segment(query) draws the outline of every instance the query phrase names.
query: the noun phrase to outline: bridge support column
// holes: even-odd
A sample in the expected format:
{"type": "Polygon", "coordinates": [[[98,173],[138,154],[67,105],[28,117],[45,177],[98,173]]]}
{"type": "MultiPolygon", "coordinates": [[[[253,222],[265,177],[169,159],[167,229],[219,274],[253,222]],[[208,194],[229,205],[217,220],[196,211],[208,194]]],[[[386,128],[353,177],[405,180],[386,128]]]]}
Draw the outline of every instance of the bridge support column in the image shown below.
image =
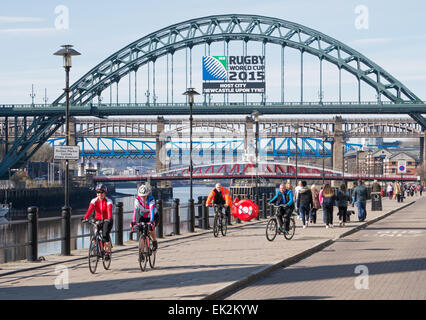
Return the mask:
{"type": "Polygon", "coordinates": [[[158,117],[157,120],[156,144],[156,171],[157,173],[168,168],[168,165],[166,157],[165,143],[164,130],[164,118],[162,117],[158,117]]]}
{"type": "MultiPolygon", "coordinates": [[[[246,117],[245,127],[244,134],[244,152],[248,152],[252,151],[252,143],[254,138],[254,134],[253,130],[254,120],[250,117],[246,117]]],[[[245,160],[249,160],[247,159],[242,159],[245,160]]]]}

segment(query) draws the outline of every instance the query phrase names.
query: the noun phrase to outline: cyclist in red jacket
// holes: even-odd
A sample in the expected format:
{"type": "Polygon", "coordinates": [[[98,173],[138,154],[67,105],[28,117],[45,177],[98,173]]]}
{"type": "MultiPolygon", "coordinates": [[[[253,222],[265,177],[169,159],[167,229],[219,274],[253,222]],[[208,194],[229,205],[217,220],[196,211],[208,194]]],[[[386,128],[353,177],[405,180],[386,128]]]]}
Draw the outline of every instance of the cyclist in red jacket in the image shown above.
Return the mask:
{"type": "Polygon", "coordinates": [[[91,214],[95,211],[95,220],[103,221],[103,237],[105,253],[107,260],[111,249],[111,244],[110,233],[112,229],[113,225],[113,219],[112,214],[113,204],[112,200],[106,197],[107,187],[103,184],[98,184],[96,188],[97,197],[91,200],[88,210],[82,220],[83,222],[87,222],[91,214]]]}

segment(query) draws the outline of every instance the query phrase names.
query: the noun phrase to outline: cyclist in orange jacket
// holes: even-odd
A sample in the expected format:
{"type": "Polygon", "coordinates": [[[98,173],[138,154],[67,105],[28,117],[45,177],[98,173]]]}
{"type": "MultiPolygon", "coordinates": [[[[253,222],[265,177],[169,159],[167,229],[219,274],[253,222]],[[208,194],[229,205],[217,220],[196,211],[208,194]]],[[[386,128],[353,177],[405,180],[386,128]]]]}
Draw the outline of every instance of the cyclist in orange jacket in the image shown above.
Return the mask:
{"type": "Polygon", "coordinates": [[[228,218],[228,224],[231,225],[230,220],[230,210],[232,206],[232,199],[229,190],[221,185],[220,183],[217,183],[215,187],[211,191],[207,199],[206,204],[207,207],[212,203],[220,205],[224,205],[225,209],[225,212],[228,218]]]}

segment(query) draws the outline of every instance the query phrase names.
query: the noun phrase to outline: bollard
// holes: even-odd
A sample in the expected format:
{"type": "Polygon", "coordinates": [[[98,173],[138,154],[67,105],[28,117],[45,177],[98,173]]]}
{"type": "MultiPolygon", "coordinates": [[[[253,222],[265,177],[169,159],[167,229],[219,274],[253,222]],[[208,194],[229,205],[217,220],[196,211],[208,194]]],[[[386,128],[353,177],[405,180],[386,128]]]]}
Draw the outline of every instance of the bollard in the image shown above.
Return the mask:
{"type": "Polygon", "coordinates": [[[206,205],[207,197],[203,197],[202,204],[202,228],[206,230],[209,229],[209,209],[206,205]]]}
{"type": "Polygon", "coordinates": [[[265,193],[263,193],[262,196],[262,210],[263,218],[266,219],[267,217],[267,197],[265,193]]]}
{"type": "Polygon", "coordinates": [[[157,230],[157,237],[162,238],[164,237],[164,232],[163,225],[164,227],[163,218],[163,200],[157,200],[156,203],[157,210],[159,215],[159,224],[157,230]]]}
{"type": "Polygon", "coordinates": [[[38,207],[32,207],[28,207],[27,211],[28,215],[28,227],[27,231],[28,235],[28,240],[29,244],[27,248],[27,261],[33,262],[38,260],[38,207]]]}
{"type": "Polygon", "coordinates": [[[116,231],[117,231],[115,239],[115,245],[123,246],[123,202],[119,202],[116,204],[115,213],[115,219],[117,223],[116,226],[116,231]]]}
{"type": "Polygon", "coordinates": [[[198,228],[203,228],[202,225],[202,213],[203,207],[202,202],[203,204],[202,197],[203,196],[199,196],[198,199],[197,218],[198,224],[198,228]]]}
{"type": "Polygon", "coordinates": [[[67,256],[71,255],[71,208],[69,207],[64,207],[66,206],[62,207],[62,219],[61,224],[62,222],[61,229],[62,233],[61,250],[61,255],[67,256]]]}
{"type": "Polygon", "coordinates": [[[179,235],[180,233],[180,225],[179,208],[179,204],[180,200],[178,199],[174,199],[173,204],[173,208],[174,226],[174,233],[175,235],[179,235]]]}
{"type": "Polygon", "coordinates": [[[194,201],[193,199],[189,199],[188,202],[188,231],[190,232],[194,232],[195,224],[195,212],[194,201]]]}

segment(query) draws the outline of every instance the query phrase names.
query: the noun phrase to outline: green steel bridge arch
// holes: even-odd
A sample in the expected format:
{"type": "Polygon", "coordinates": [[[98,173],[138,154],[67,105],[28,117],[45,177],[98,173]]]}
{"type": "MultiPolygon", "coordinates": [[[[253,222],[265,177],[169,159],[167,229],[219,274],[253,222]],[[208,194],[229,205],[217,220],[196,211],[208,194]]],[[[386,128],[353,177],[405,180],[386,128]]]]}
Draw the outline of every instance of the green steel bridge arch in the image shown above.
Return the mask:
{"type": "MultiPolygon", "coordinates": [[[[138,39],[110,56],[90,70],[70,87],[70,105],[78,110],[81,115],[91,108],[90,103],[93,98],[101,96],[102,92],[133,71],[150,62],[155,62],[158,58],[169,54],[173,55],[176,51],[204,44],[222,41],[226,43],[237,40],[246,42],[251,41],[262,42],[264,47],[269,43],[291,48],[301,51],[301,63],[303,63],[303,54],[307,53],[319,58],[321,68],[324,60],[337,66],[340,74],[342,70],[350,73],[358,79],[358,96],[360,111],[362,107],[360,92],[361,80],[374,89],[379,97],[384,96],[401,112],[406,104],[412,108],[406,112],[426,129],[426,121],[423,117],[424,103],[413,93],[399,81],[375,63],[360,53],[341,42],[322,33],[299,24],[275,18],[253,15],[230,14],[228,15],[217,15],[193,19],[172,25],[138,39]]],[[[0,165],[0,177],[6,178],[8,169],[22,166],[51,136],[65,121],[64,115],[45,113],[41,110],[34,114],[34,122],[19,136],[15,136],[14,142],[8,143],[6,138],[6,153],[0,165]]],[[[65,104],[65,92],[51,104],[58,107],[65,104]]],[[[15,118],[15,125],[20,112],[12,108],[13,114],[7,115],[15,118]]],[[[376,111],[381,110],[379,102],[376,111]]],[[[301,97],[303,101],[303,84],[301,97]]],[[[107,116],[109,111],[103,111],[107,116]]],[[[341,111],[345,108],[342,103],[341,111]]],[[[242,110],[236,107],[237,112],[242,110]]]]}
{"type": "MultiPolygon", "coordinates": [[[[376,90],[378,94],[383,95],[394,103],[413,102],[423,103],[418,97],[399,81],[375,63],[360,53],[341,42],[320,32],[299,24],[275,18],[255,15],[231,14],[227,15],[217,15],[193,19],[167,27],[136,40],[108,57],[89,71],[71,86],[70,104],[86,105],[95,97],[100,95],[102,91],[109,87],[131,72],[148,63],[168,54],[173,54],[177,51],[203,44],[222,41],[228,42],[236,40],[245,41],[259,41],[265,44],[270,43],[299,50],[318,57],[321,62],[325,60],[354,75],[360,81],[364,82],[376,90]]],[[[53,105],[66,102],[64,93],[54,101],[53,105]]]]}

